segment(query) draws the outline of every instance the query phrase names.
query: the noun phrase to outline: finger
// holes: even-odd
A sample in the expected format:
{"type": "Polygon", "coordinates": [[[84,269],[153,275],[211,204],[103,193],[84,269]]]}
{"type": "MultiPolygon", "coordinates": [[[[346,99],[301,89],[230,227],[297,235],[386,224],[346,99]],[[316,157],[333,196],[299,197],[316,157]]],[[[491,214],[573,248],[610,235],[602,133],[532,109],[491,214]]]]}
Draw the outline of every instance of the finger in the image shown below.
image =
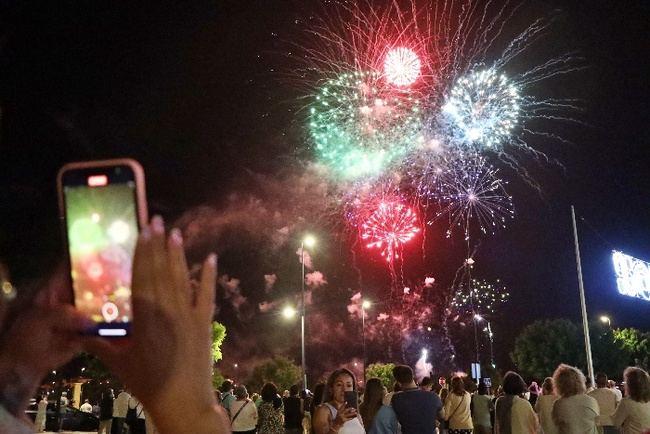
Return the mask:
{"type": "Polygon", "coordinates": [[[59,332],[70,332],[79,333],[91,330],[95,327],[96,323],[74,308],[72,305],[62,304],[50,310],[46,310],[40,314],[46,325],[59,332]]]}
{"type": "Polygon", "coordinates": [[[192,292],[190,284],[189,273],[183,247],[183,241],[181,233],[179,229],[175,228],[171,231],[167,242],[169,267],[172,278],[174,282],[175,291],[174,295],[178,303],[182,306],[190,306],[192,292]]]}
{"type": "Polygon", "coordinates": [[[132,274],[132,293],[133,297],[141,298],[147,300],[153,300],[155,296],[154,282],[152,281],[153,269],[153,265],[151,241],[151,229],[148,225],[142,228],[137,242],[134,255],[132,274]]]}
{"type": "Polygon", "coordinates": [[[211,253],[206,259],[203,264],[199,289],[197,293],[195,307],[196,305],[197,314],[202,321],[207,321],[211,320],[214,312],[215,289],[217,273],[217,254],[211,253]]]}
{"type": "Polygon", "coordinates": [[[169,294],[170,290],[175,290],[171,277],[166,246],[164,222],[161,216],[157,215],[152,218],[151,224],[152,232],[151,242],[153,265],[153,277],[155,284],[156,299],[163,303],[171,305],[177,302],[173,295],[169,294]]]}

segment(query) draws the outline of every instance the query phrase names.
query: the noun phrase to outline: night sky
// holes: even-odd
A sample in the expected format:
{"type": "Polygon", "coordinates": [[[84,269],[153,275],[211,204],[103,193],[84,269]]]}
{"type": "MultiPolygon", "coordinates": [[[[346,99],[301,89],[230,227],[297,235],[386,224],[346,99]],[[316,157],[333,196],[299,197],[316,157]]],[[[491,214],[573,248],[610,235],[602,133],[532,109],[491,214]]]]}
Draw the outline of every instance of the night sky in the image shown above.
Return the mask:
{"type": "MultiPolygon", "coordinates": [[[[252,193],[269,202],[269,210],[284,200],[257,188],[311,157],[298,109],[299,88],[282,79],[296,53],[286,41],[298,39],[313,14],[322,9],[315,1],[253,0],[249,1],[137,2],[1,2],[0,7],[0,203],[0,258],[8,263],[18,283],[46,274],[60,261],[62,249],[56,202],[55,173],[65,162],[127,156],[139,160],[145,169],[150,213],[161,213],[168,222],[192,220],[185,212],[207,204],[215,210],[231,210],[239,198],[252,193]]],[[[553,132],[573,143],[542,143],[543,150],[563,166],[526,160],[525,166],[543,189],[540,195],[511,170],[501,167],[516,208],[516,216],[506,229],[484,238],[476,258],[475,274],[489,279],[500,278],[512,292],[512,300],[493,321],[498,364],[506,365],[516,332],[535,319],[565,317],[578,321],[580,315],[569,205],[576,204],[589,316],[610,315],[614,326],[632,326],[650,329],[650,303],[617,295],[610,256],[613,248],[650,262],[650,115],[649,55],[650,5],[645,1],[535,1],[530,14],[560,9],[558,29],[542,42],[540,52],[576,50],[585,60],[586,69],[539,85],[550,93],[581,99],[580,124],[559,123],[553,132]]],[[[263,301],[263,284],[247,283],[245,274],[257,277],[278,271],[279,285],[288,291],[300,284],[294,246],[283,251],[289,262],[243,252],[257,249],[254,230],[243,234],[220,227],[222,271],[242,279],[243,294],[256,302],[263,301]]],[[[310,227],[328,241],[313,258],[332,286],[352,289],[334,300],[343,309],[358,282],[348,262],[335,260],[341,252],[349,251],[349,240],[326,233],[337,229],[335,224],[315,224],[310,227]]],[[[463,256],[463,242],[433,237],[435,245],[426,255],[441,258],[423,265],[421,272],[433,274],[443,286],[463,256]]],[[[244,319],[224,308],[219,317],[231,330],[230,338],[253,344],[245,329],[258,329],[270,319],[244,319]]],[[[381,285],[382,278],[368,277],[382,268],[379,260],[364,258],[359,265],[373,285],[381,285]]],[[[225,364],[259,356],[239,346],[226,353],[225,364]]],[[[285,350],[296,357],[299,343],[285,350]]],[[[260,341],[276,342],[269,334],[260,341]]]]}

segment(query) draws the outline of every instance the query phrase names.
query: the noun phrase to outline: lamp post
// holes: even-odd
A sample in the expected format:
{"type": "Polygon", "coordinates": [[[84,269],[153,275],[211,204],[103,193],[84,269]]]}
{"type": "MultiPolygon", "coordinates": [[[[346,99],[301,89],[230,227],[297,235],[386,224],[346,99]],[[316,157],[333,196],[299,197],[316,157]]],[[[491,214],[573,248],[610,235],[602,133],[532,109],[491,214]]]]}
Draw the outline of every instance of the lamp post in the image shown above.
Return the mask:
{"type": "Polygon", "coordinates": [[[302,297],[301,318],[301,362],[303,374],[303,389],[307,390],[306,352],[305,351],[305,315],[306,311],[305,306],[305,257],[305,246],[310,247],[315,244],[315,237],[307,235],[303,239],[301,243],[301,267],[302,271],[301,276],[301,293],[302,297]]]}
{"type": "Polygon", "coordinates": [[[371,304],[368,300],[363,300],[361,305],[362,315],[362,340],[363,362],[363,383],[365,388],[366,380],[366,361],[367,355],[366,351],[365,328],[365,313],[366,309],[370,308],[371,304]]]}
{"type": "Polygon", "coordinates": [[[600,316],[600,321],[604,323],[607,323],[608,326],[611,330],[611,320],[608,316],[604,315],[602,316],[600,316]]]}
{"type": "Polygon", "coordinates": [[[474,317],[475,322],[484,321],[486,322],[486,327],[483,331],[487,331],[489,339],[490,347],[490,357],[491,365],[494,369],[495,368],[493,348],[493,334],[490,321],[486,318],[479,314],[475,314],[474,317]]]}

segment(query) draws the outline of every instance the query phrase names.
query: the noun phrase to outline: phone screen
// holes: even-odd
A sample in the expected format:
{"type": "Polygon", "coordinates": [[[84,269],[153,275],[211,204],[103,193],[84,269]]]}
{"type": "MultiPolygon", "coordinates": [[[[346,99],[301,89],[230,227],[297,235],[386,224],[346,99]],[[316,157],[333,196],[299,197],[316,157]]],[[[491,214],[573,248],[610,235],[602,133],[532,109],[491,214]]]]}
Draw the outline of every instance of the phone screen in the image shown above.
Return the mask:
{"type": "Polygon", "coordinates": [[[67,237],[70,268],[76,308],[99,324],[95,333],[104,336],[126,336],[132,316],[131,293],[132,261],[138,234],[137,188],[132,169],[126,165],[100,169],[86,169],[67,172],[63,174],[62,184],[66,223],[65,228],[67,237]]]}
{"type": "Polygon", "coordinates": [[[357,401],[358,399],[358,395],[356,391],[345,391],[344,394],[344,398],[346,405],[347,408],[354,408],[356,409],[358,405],[357,401]]]}

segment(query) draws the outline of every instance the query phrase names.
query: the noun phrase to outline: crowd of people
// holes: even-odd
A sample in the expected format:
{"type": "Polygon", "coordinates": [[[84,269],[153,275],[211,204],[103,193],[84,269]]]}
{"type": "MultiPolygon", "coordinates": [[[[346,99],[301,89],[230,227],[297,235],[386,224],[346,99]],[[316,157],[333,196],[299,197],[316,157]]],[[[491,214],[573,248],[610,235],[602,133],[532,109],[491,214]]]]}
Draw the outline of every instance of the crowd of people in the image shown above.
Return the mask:
{"type": "MultiPolygon", "coordinates": [[[[190,282],[180,231],[174,229],[166,236],[163,219],[157,216],[140,232],[133,267],[133,323],[130,339],[112,340],[85,335],[84,331],[95,325],[71,306],[65,280],[53,279],[41,290],[31,306],[5,323],[8,302],[4,295],[0,303],[0,321],[3,331],[0,341],[0,433],[33,433],[34,425],[25,418],[25,410],[47,372],[69,361],[80,349],[95,354],[130,388],[115,396],[107,390],[100,405],[101,433],[119,432],[131,413],[144,422],[131,424],[131,432],[171,434],[190,433],[307,434],[465,434],[471,432],[505,434],[595,434],[599,433],[646,434],[650,432],[650,376],[641,368],[631,367],[624,371],[625,397],[619,395],[602,373],[596,377],[596,388],[591,391],[580,369],[561,364],[541,387],[536,384],[527,385],[518,373],[508,372],[493,396],[485,382],[477,386],[460,376],[453,377],[447,388],[426,378],[417,385],[411,367],[399,365],[392,371],[395,382],[390,393],[379,379],[369,378],[361,395],[355,375],[347,369],[339,369],[330,374],[326,382],[315,387],[313,395],[294,385],[283,399],[274,383],[265,383],[258,396],[250,396],[245,386],[226,382],[217,394],[212,388],[211,325],[214,309],[217,257],[211,254],[204,260],[199,282],[190,282]]],[[[9,278],[2,275],[2,294],[9,294],[9,278]]]]}

